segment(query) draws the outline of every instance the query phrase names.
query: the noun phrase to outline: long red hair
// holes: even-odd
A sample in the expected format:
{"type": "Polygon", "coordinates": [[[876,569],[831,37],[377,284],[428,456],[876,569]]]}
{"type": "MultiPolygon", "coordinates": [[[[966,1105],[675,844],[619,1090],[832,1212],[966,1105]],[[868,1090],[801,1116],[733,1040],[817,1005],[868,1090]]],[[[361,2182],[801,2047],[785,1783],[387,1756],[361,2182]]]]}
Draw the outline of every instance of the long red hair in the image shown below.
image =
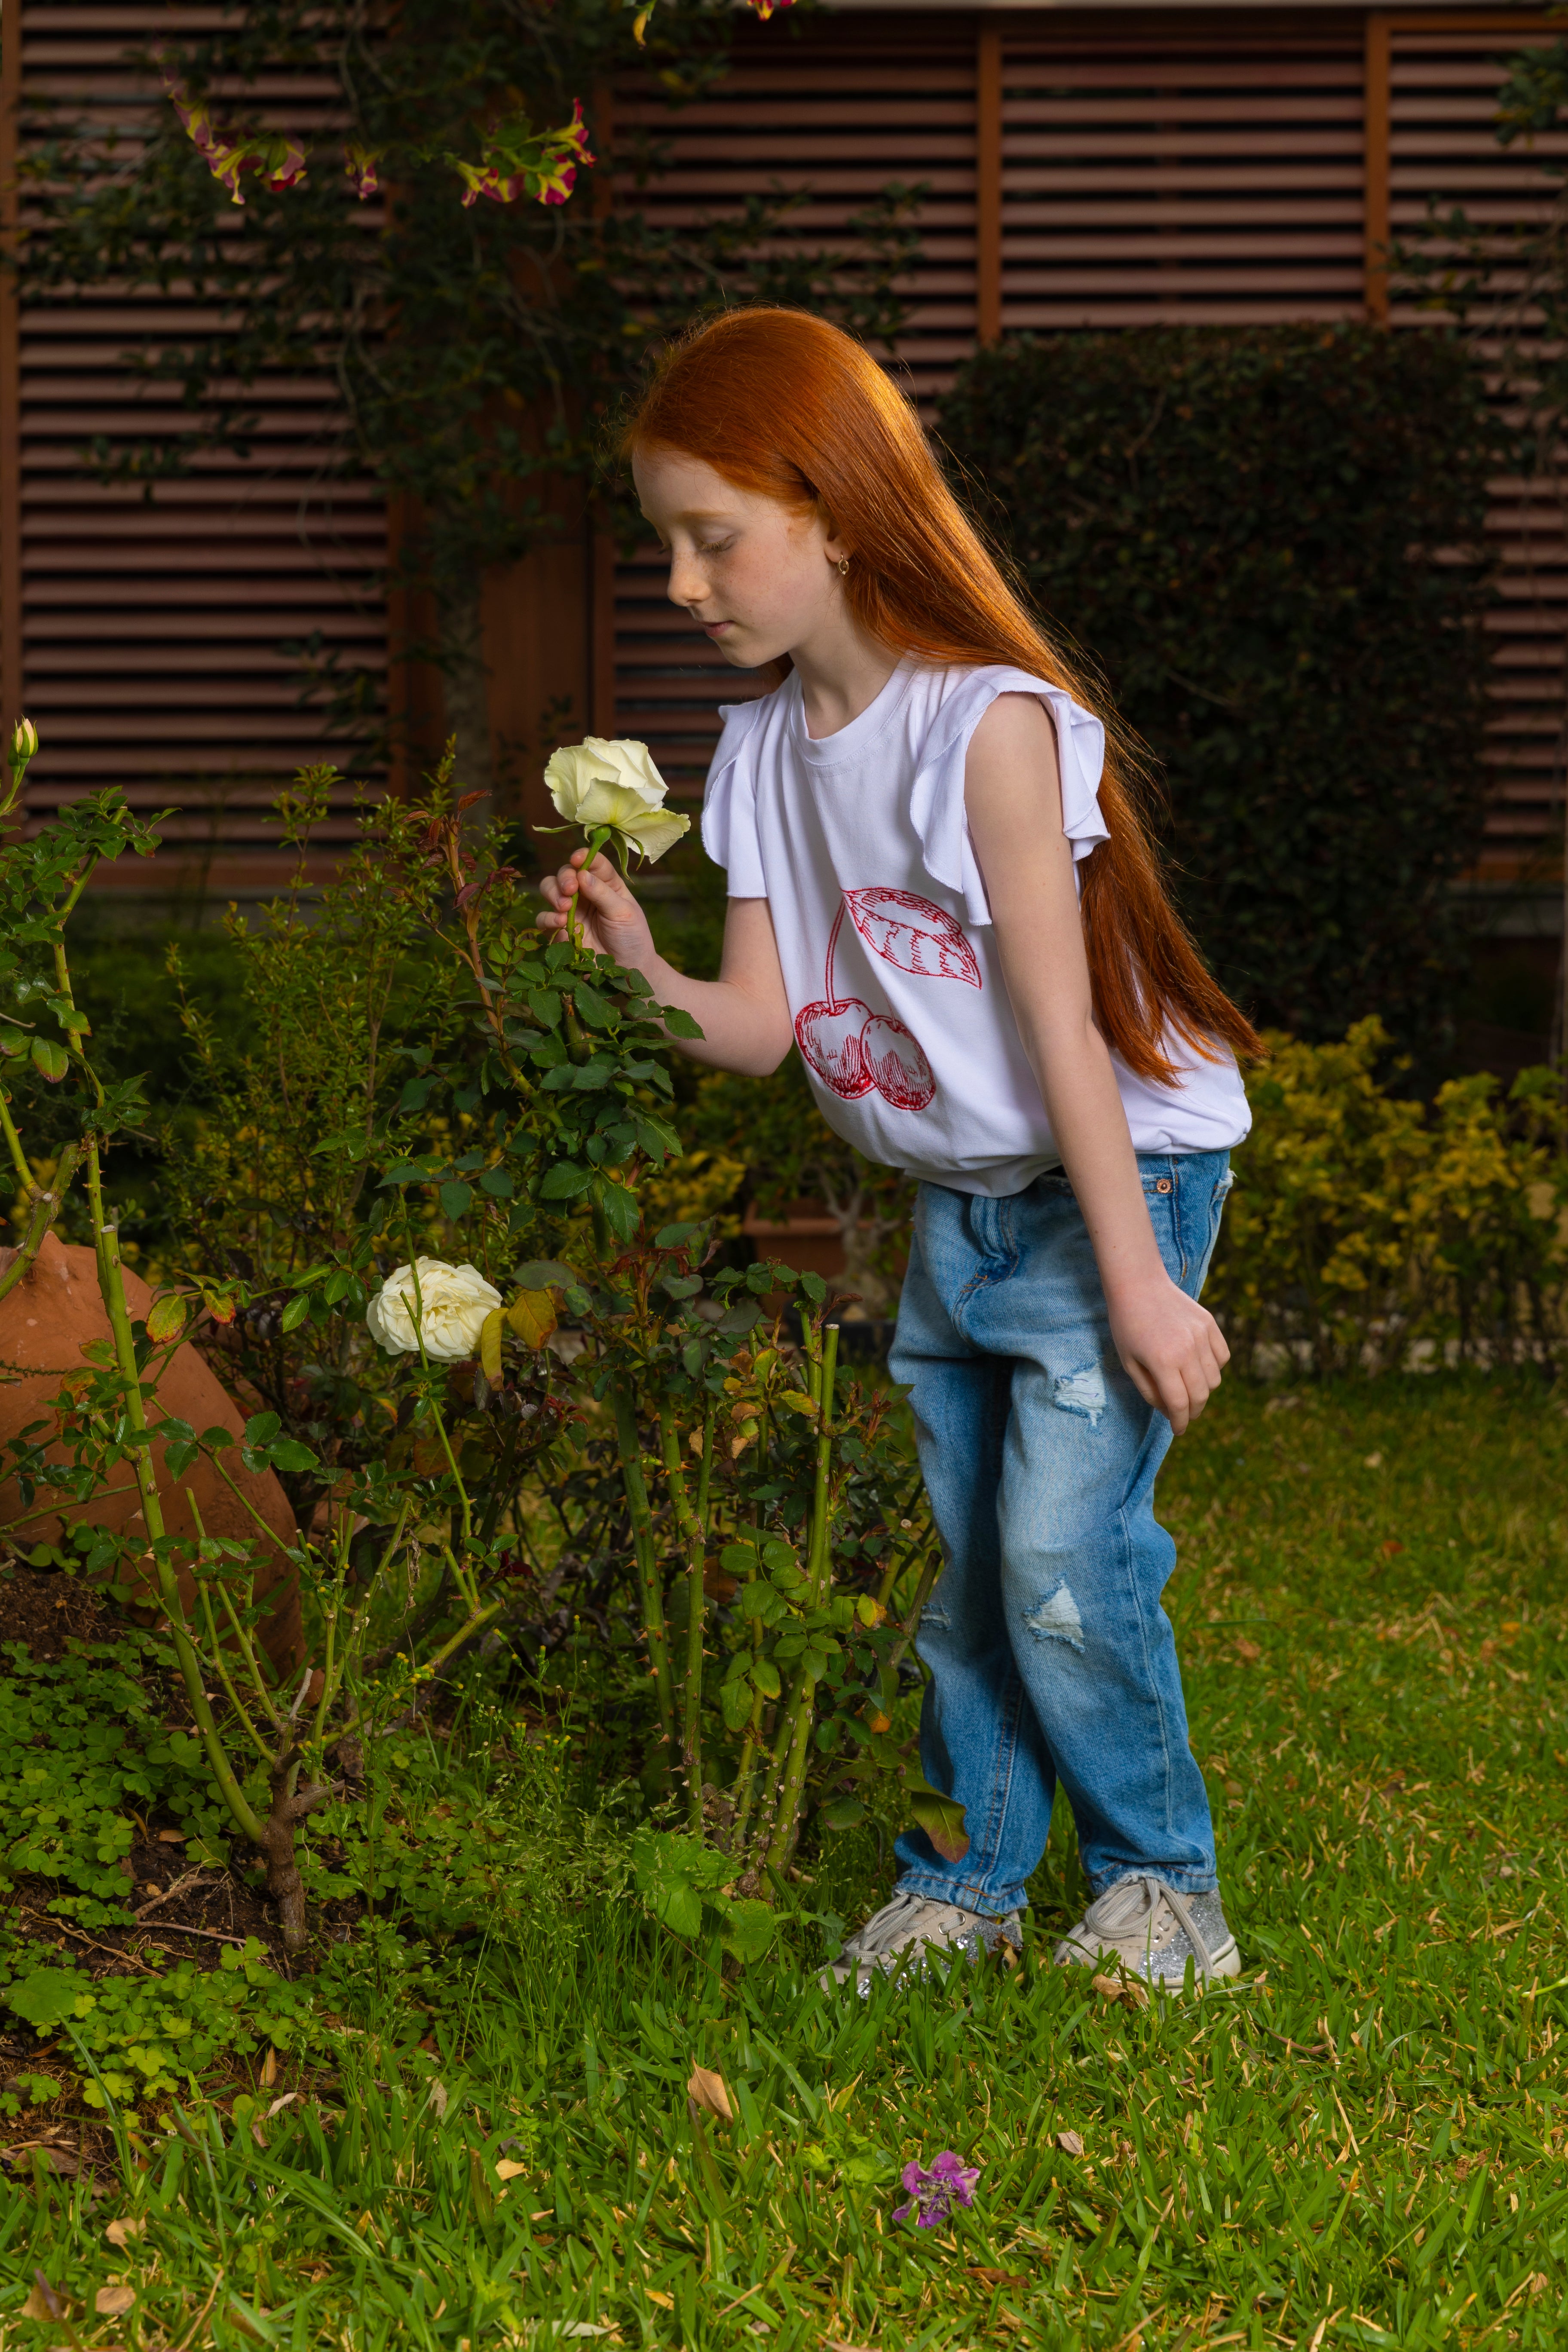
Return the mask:
{"type": "Polygon", "coordinates": [[[854,553],[845,594],[859,625],[888,647],[940,665],[1009,665],[1060,686],[1107,722],[1107,754],[1098,797],[1110,835],[1085,861],[1081,902],[1096,1018],[1104,1035],[1133,1072],[1169,1084],[1175,1076],[1163,1042],[1172,1032],[1211,1058],[1215,1039],[1247,1058],[1265,1051],[1256,1031],[1208,972],[1169,898],[1136,796],[1147,769],[1136,744],[1022,602],[942,476],[913,407],[861,345],[837,327],[802,311],[761,307],[726,311],[695,329],[666,356],[623,436],[623,456],[663,446],[701,460],[738,488],[826,516],[854,553]]]}

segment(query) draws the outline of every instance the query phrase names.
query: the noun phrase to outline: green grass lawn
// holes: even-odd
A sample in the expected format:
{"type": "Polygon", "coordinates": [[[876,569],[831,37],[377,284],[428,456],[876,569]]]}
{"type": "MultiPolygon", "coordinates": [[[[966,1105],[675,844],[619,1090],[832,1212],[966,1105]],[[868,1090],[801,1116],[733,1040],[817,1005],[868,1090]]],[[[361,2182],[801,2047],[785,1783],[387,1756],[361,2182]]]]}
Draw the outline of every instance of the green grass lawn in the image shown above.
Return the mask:
{"type": "Polygon", "coordinates": [[[1539,1383],[1444,1377],[1281,1397],[1230,1389],[1174,1454],[1162,1493],[1183,1557],[1170,1591],[1245,1976],[1207,1996],[1132,2008],[1047,1965],[1050,1938],[1084,1894],[1061,1812],[1038,1880],[1026,1966],[830,1999],[816,1989],[826,1929],[880,1898],[879,1833],[864,1827],[809,1860],[783,1953],[732,1979],[654,1929],[624,1894],[527,1900],[481,1944],[427,1946],[416,1967],[384,1929],[342,1963],[340,2034],[321,2063],[214,2103],[127,2125],[96,2196],[16,2156],[0,2230],[0,2344],[447,2347],[582,2340],[686,2347],[1221,2346],[1557,2345],[1568,2331],[1562,2039],[1568,2026],[1563,1909],[1568,1418],[1539,1383]],[[973,2210],[929,2232],[892,2221],[901,2166],[951,2147],[981,2169],[973,2210]],[[693,2127],[685,2087],[694,2063],[722,2075],[736,2120],[693,2127]]]}

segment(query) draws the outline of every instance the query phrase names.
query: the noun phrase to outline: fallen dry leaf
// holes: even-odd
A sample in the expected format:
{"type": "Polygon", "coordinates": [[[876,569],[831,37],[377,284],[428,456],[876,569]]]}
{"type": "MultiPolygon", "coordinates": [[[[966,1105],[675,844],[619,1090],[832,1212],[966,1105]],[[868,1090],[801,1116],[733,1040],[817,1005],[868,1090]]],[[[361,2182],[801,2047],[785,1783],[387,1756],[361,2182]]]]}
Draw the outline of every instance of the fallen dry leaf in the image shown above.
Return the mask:
{"type": "Polygon", "coordinates": [[[523,2176],[528,2172],[529,2167],[521,2163],[510,2159],[502,2159],[496,2164],[495,2168],[498,2178],[504,2181],[523,2176]]]}
{"type": "Polygon", "coordinates": [[[280,2095],[270,2103],[267,2112],[267,2120],[275,2116],[290,2104],[300,2099],[301,2095],[295,2090],[280,2095]]]}
{"type": "Polygon", "coordinates": [[[1234,1643],[1235,1654],[1245,1664],[1253,1664],[1261,1657],[1262,1652],[1258,1645],[1244,1636],[1238,1636],[1234,1643]]]}
{"type": "Polygon", "coordinates": [[[1380,1553],[1385,1558],[1391,1558],[1404,1551],[1405,1546],[1397,1539],[1390,1538],[1384,1541],[1379,1547],[1380,1553]]]}
{"type": "Polygon", "coordinates": [[[1082,2157],[1084,2150],[1084,2145],[1080,2136],[1076,2131],[1065,2130],[1056,2134],[1057,2145],[1067,2154],[1075,2158],[1082,2157]]]}
{"type": "Polygon", "coordinates": [[[1007,2285],[1024,2286],[1030,2283],[1026,2274],[1008,2273],[1000,2269],[973,2264],[969,2266],[970,2273],[989,2286],[997,2287],[1007,2285]]]}
{"type": "Polygon", "coordinates": [[[111,2221],[106,2225],[105,2236],[109,2244],[124,2251],[132,2241],[144,2233],[146,2226],[145,2218],[123,2217],[111,2221]]]}
{"type": "Polygon", "coordinates": [[[843,2339],[831,2338],[824,2340],[824,2352],[876,2352],[876,2347],[850,2343],[843,2339]]]}
{"type": "Polygon", "coordinates": [[[721,2122],[730,2123],[734,2120],[734,2114],[725,2084],[721,2074],[694,2064],[687,2087],[689,2112],[694,2118],[705,2113],[712,2115],[721,2122]]]}
{"type": "Polygon", "coordinates": [[[665,2292],[649,2288],[646,2290],[648,2300],[662,2309],[674,2311],[674,2299],[672,2295],[665,2292]]]}
{"type": "Polygon", "coordinates": [[[36,2269],[33,2273],[33,2284],[20,2312],[21,2317],[37,2320],[60,2320],[66,2316],[67,2307],[65,2301],[53,2288],[41,2269],[36,2269]]]}
{"type": "Polygon", "coordinates": [[[120,2316],[132,2308],[136,2300],[134,2288],[125,2284],[112,2284],[99,2289],[94,2299],[94,2310],[100,2316],[120,2316]]]}
{"type": "Polygon", "coordinates": [[[275,2047],[269,2047],[259,2072],[258,2085],[263,2088],[270,2088],[275,2084],[278,2074],[278,2054],[275,2047]]]}
{"type": "Polygon", "coordinates": [[[162,1830],[157,1832],[157,1842],[161,1843],[173,1844],[184,1844],[186,1841],[185,1834],[169,1830],[162,1830]]]}
{"type": "Polygon", "coordinates": [[[445,2084],[438,2079],[434,2079],[430,2085],[426,2104],[435,2110],[437,2120],[444,2119],[449,2102],[449,2094],[445,2084]]]}
{"type": "Polygon", "coordinates": [[[1146,2006],[1149,1999],[1148,1988],[1136,1979],[1118,1979],[1097,1974],[1091,1980],[1091,1990],[1101,1998],[1110,2001],[1121,2002],[1137,2011],[1146,2006]]]}

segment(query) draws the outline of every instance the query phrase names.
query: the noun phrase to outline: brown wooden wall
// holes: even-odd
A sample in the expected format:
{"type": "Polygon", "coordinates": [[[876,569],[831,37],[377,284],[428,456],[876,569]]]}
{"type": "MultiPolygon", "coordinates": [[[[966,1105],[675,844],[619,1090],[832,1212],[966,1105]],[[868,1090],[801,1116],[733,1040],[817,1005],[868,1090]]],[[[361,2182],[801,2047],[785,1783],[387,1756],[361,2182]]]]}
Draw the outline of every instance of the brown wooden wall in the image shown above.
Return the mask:
{"type": "MultiPolygon", "coordinates": [[[[672,225],[777,183],[805,196],[785,234],[808,247],[843,242],[847,221],[890,179],[926,184],[903,362],[922,402],[936,395],[978,338],[1162,321],[1249,322],[1388,314],[1379,254],[1389,234],[1417,228],[1434,194],[1505,222],[1548,200],[1540,152],[1497,148],[1489,122],[1500,58],[1543,23],[1532,13],[1374,14],[1342,7],[966,12],[872,7],[742,26],[734,71],[720,95],[670,115],[650,88],[617,93],[617,121],[658,131],[672,164],[645,201],[672,225]]],[[[84,484],[74,467],[81,441],[131,419],[137,392],[119,356],[137,337],[198,324],[189,306],[94,298],[75,310],[0,315],[0,710],[27,708],[44,730],[40,798],[115,779],[144,803],[181,802],[184,856],[222,888],[271,875],[265,801],[297,761],[330,753],[319,712],[300,709],[281,641],[319,631],[351,659],[384,660],[385,521],[367,491],[325,497],[319,476],[332,406],[320,382],[266,386],[263,431],[249,466],[216,459],[146,504],[84,484]]],[[[696,793],[717,728],[715,703],[749,690],[665,601],[658,563],[587,544],[567,560],[537,560],[489,583],[485,620],[500,749],[537,734],[545,699],[565,692],[584,725],[646,738],[679,791],[696,793]]],[[[1560,840],[1566,564],[1556,512],[1500,482],[1492,525],[1506,562],[1489,754],[1495,774],[1486,865],[1500,879],[1531,866],[1560,840]]],[[[144,100],[118,60],[153,20],[152,0],[9,0],[4,39],[8,125],[19,87],[132,125],[144,100]]],[[[323,95],[302,87],[272,93],[279,112],[301,123],[323,95]]],[[[1393,331],[1426,331],[1429,318],[1395,309],[1393,331]]]]}

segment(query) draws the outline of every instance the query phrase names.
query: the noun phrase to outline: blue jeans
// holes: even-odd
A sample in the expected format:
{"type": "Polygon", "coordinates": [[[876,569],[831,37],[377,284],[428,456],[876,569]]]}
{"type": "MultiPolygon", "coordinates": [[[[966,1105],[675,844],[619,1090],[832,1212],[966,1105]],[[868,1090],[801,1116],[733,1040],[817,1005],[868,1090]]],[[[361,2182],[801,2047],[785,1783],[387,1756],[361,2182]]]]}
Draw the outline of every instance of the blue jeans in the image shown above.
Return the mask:
{"type": "MultiPolygon", "coordinates": [[[[1096,1898],[1126,1876],[1152,1874],[1185,1894],[1215,1888],[1214,1833],[1203,1777],[1191,1751],[1173,1629],[1160,1601],[1176,1549],[1152,1514],[1153,1484],[1173,1436],[1167,1418],[1145,1403],[1119,1363],[1088,1232],[1069,1184],[1058,1173],[1011,1197],[987,1199],[922,1183],[889,1369],[910,1388],[921,1463],[946,1563],[921,1621],[916,1649],[931,1673],[921,1720],[921,1765],[929,1784],[964,1805],[969,1852],[949,1863],[918,1828],[898,1840],[899,1887],[998,1916],[1016,1909],[1045,1850],[1058,1779],[1071,1803],[1086,1874],[1096,1898]]],[[[1226,1153],[1140,1157],[1144,1194],[1167,1271],[1194,1298],[1206,1275],[1231,1179],[1226,1153]]]]}

